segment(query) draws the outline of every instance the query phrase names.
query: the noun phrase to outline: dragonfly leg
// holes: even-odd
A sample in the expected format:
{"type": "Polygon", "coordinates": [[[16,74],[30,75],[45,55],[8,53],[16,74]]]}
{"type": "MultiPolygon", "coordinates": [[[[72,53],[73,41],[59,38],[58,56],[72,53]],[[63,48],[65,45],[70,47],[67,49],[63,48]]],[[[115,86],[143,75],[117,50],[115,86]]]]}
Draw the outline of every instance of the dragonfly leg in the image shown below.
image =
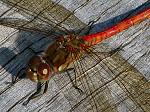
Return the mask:
{"type": "Polygon", "coordinates": [[[87,35],[89,34],[92,28],[94,23],[96,22],[94,21],[89,21],[86,28],[84,28],[78,33],[82,33],[80,32],[84,31],[84,34],[87,35]]]}
{"type": "Polygon", "coordinates": [[[83,94],[83,92],[77,85],[76,76],[76,72],[75,75],[75,82],[74,84],[73,80],[70,75],[68,71],[70,70],[74,70],[75,69],[71,68],[66,70],[67,74],[68,75],[71,82],[73,86],[76,90],[79,90],[77,91],[81,94],[83,94]]]}
{"type": "Polygon", "coordinates": [[[24,78],[26,76],[24,72],[24,70],[27,68],[22,68],[17,74],[14,79],[13,77],[12,80],[13,85],[17,80],[19,78],[24,78]],[[23,72],[21,75],[22,70],[23,72]]]}
{"type": "Polygon", "coordinates": [[[88,35],[90,32],[92,28],[94,23],[96,22],[94,21],[89,21],[88,25],[86,26],[88,26],[86,30],[85,35],[88,35]]]}
{"type": "Polygon", "coordinates": [[[41,91],[42,85],[43,84],[39,82],[38,84],[37,82],[37,88],[36,92],[31,95],[23,104],[25,107],[29,102],[29,101],[37,97],[43,95],[38,93],[42,92],[41,91]]]}
{"type": "Polygon", "coordinates": [[[48,82],[50,81],[46,81],[44,90],[43,94],[47,92],[48,86],[48,82]]]}
{"type": "Polygon", "coordinates": [[[13,86],[17,81],[17,79],[21,79],[26,77],[25,73],[23,73],[21,74],[22,71],[26,69],[24,68],[23,68],[16,74],[18,75],[12,75],[12,81],[10,82],[6,82],[4,83],[9,84],[13,86]]]}

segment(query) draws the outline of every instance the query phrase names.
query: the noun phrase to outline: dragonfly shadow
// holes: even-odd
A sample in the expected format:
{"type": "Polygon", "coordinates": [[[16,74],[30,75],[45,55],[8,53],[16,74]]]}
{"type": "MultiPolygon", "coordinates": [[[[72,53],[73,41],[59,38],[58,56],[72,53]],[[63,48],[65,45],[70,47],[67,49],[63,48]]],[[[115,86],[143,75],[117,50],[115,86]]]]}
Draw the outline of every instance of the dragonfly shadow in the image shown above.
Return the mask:
{"type": "MultiPolygon", "coordinates": [[[[17,34],[17,39],[16,37],[15,42],[12,46],[8,47],[4,47],[0,48],[0,65],[9,73],[7,74],[12,74],[12,76],[16,76],[16,74],[21,70],[19,69],[25,68],[29,59],[37,52],[42,51],[52,42],[53,42],[53,39],[49,38],[46,37],[48,36],[42,35],[44,34],[30,32],[24,31],[19,31],[17,34]]],[[[104,22],[93,25],[90,30],[90,33],[94,33],[97,32],[102,31],[112,26],[121,21],[125,18],[132,15],[137,13],[144,9],[145,9],[150,6],[150,1],[148,1],[139,7],[126,13],[120,15],[104,22]]],[[[89,29],[88,27],[86,30],[86,32],[88,28],[89,29]]],[[[74,32],[76,32],[75,29],[74,32]]],[[[72,33],[72,30],[71,31],[72,33]]]]}
{"type": "MultiPolygon", "coordinates": [[[[2,72],[4,71],[7,74],[11,74],[12,78],[14,78],[18,73],[22,74],[24,71],[30,58],[35,55],[41,52],[52,42],[53,42],[53,39],[44,35],[43,34],[24,31],[18,31],[18,32],[11,36],[7,41],[11,41],[12,37],[14,40],[12,41],[14,41],[10,46],[6,47],[1,47],[0,50],[0,64],[3,69],[1,69],[1,73],[2,72]]],[[[25,76],[21,77],[19,78],[25,78],[23,77],[25,76]]],[[[6,45],[7,43],[7,42],[5,43],[6,45]]],[[[10,82],[9,80],[8,83],[10,82]]]]}

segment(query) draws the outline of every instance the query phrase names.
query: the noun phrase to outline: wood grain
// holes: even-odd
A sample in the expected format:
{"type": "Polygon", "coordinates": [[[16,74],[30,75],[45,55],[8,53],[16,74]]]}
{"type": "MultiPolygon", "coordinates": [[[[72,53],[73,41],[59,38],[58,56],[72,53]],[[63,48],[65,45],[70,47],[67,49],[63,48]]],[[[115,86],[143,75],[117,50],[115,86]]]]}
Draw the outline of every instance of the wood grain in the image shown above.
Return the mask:
{"type": "MultiPolygon", "coordinates": [[[[131,111],[138,112],[148,112],[150,109],[150,38],[150,20],[148,19],[130,28],[95,46],[95,51],[104,52],[108,52],[120,46],[124,46],[121,50],[106,58],[101,61],[98,59],[99,54],[94,58],[87,55],[80,60],[75,64],[77,69],[77,81],[78,85],[84,92],[84,94],[79,94],[79,92],[73,88],[68,76],[66,72],[56,75],[50,79],[47,93],[40,97],[33,100],[26,106],[22,106],[22,104],[36,89],[36,84],[27,79],[22,79],[12,86],[7,83],[11,81],[11,77],[17,74],[19,70],[26,66],[29,59],[35,54],[31,49],[35,51],[41,51],[54,41],[50,36],[47,36],[38,32],[33,32],[18,30],[8,27],[0,25],[0,112],[40,112],[110,112],[127,112],[131,111]]],[[[89,32],[92,33],[103,30],[122,20],[122,19],[143,9],[146,7],[150,7],[150,2],[143,0],[105,0],[107,1],[99,0],[77,0],[71,1],[63,0],[58,3],[70,11],[70,12],[74,10],[82,4],[84,5],[73,13],[79,18],[81,23],[86,26],[90,21],[95,20],[95,24],[89,32]]],[[[5,15],[6,18],[12,14],[12,17],[27,18],[24,14],[22,15],[12,11],[5,15]]],[[[6,10],[10,8],[1,2],[0,9],[1,15],[6,10]]],[[[72,78],[74,78],[74,72],[70,71],[72,78]]]]}

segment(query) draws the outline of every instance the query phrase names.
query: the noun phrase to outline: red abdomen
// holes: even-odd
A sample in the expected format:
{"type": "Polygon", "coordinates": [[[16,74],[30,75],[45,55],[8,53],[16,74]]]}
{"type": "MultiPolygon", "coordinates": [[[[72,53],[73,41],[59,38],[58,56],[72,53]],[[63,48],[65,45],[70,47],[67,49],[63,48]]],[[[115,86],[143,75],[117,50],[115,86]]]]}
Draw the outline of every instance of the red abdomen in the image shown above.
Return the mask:
{"type": "Polygon", "coordinates": [[[133,25],[138,23],[150,17],[150,8],[147,9],[136,15],[126,19],[119,23],[115,25],[110,28],[109,28],[104,31],[93,34],[87,35],[82,38],[83,41],[90,46],[94,45],[112,36],[128,28],[133,25]]]}

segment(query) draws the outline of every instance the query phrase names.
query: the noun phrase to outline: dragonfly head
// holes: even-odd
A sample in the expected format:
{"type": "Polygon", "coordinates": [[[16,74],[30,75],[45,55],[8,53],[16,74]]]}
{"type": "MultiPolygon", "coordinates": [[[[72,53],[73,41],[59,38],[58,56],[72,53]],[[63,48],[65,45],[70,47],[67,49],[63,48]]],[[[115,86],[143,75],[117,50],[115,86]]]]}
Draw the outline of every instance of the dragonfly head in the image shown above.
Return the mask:
{"type": "Polygon", "coordinates": [[[29,79],[35,82],[41,82],[49,80],[50,74],[51,74],[51,70],[49,64],[47,63],[46,62],[41,56],[35,56],[31,58],[28,63],[28,68],[26,70],[26,74],[29,79]]]}

